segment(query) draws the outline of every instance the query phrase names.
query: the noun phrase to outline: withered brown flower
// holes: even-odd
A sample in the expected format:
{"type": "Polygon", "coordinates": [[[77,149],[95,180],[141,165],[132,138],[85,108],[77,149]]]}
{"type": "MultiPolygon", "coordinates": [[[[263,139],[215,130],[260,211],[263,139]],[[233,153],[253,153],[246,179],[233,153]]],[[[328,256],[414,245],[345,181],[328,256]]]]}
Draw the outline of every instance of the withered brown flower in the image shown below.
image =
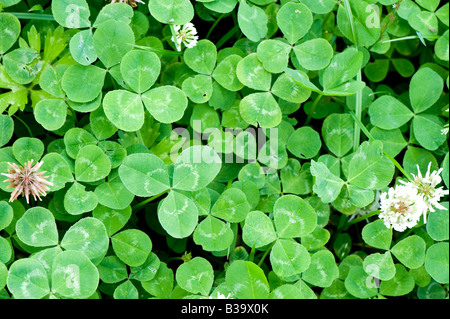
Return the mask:
{"type": "Polygon", "coordinates": [[[46,185],[52,186],[52,182],[45,180],[50,176],[42,176],[47,171],[38,171],[41,166],[42,166],[43,162],[37,162],[36,165],[32,166],[34,160],[30,160],[23,166],[19,166],[14,163],[12,164],[8,162],[8,165],[12,168],[8,169],[8,173],[0,173],[9,178],[3,181],[11,183],[6,188],[14,188],[10,198],[9,202],[16,200],[21,193],[26,199],[27,203],[29,203],[29,195],[31,194],[36,201],[36,197],[42,200],[40,196],[46,196],[49,187],[46,185]]]}

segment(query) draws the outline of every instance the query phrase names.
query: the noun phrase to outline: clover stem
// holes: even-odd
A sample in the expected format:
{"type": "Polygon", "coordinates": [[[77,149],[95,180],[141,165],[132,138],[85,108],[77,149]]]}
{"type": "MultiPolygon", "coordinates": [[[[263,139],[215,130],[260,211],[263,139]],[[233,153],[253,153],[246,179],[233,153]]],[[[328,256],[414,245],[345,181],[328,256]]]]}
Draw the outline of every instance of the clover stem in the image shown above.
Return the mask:
{"type": "Polygon", "coordinates": [[[304,124],[304,126],[306,126],[310,123],[312,116],[314,113],[317,106],[319,102],[323,96],[323,94],[319,94],[314,101],[312,106],[308,114],[308,116],[304,124]]]}
{"type": "Polygon", "coordinates": [[[29,19],[38,20],[55,21],[55,19],[52,14],[48,14],[32,13],[25,13],[11,12],[7,12],[17,17],[19,19],[29,19]]]}
{"type": "Polygon", "coordinates": [[[177,51],[181,51],[181,43],[179,44],[177,40],[177,35],[173,24],[169,24],[170,29],[171,31],[172,37],[172,41],[175,45],[177,51]]]}
{"type": "Polygon", "coordinates": [[[17,119],[25,126],[29,133],[30,137],[33,137],[33,134],[30,128],[29,127],[22,119],[15,115],[12,116],[17,119]]]}
{"type": "MultiPolygon", "coordinates": [[[[361,120],[357,118],[355,114],[350,110],[347,107],[347,110],[351,116],[352,116],[355,121],[355,125],[357,125],[369,139],[370,141],[374,141],[375,139],[370,133],[361,121],[361,120]]],[[[383,154],[394,164],[407,179],[411,182],[413,182],[413,181],[409,175],[403,168],[397,160],[393,157],[383,150],[383,154]]]]}
{"type": "Polygon", "coordinates": [[[276,239],[266,250],[258,263],[258,266],[261,267],[261,266],[264,261],[264,260],[271,250],[276,242],[276,239]]]}
{"type": "Polygon", "coordinates": [[[205,37],[205,39],[209,39],[209,35],[210,36],[212,32],[225,15],[226,14],[222,14],[222,15],[218,17],[209,30],[205,37]]]}
{"type": "Polygon", "coordinates": [[[141,208],[150,202],[158,198],[168,192],[171,189],[168,189],[163,192],[159,194],[153,196],[137,204],[132,207],[132,211],[134,211],[136,212],[141,208]]]}
{"type": "Polygon", "coordinates": [[[380,210],[376,210],[362,216],[358,218],[354,219],[348,223],[347,224],[346,226],[348,227],[349,226],[355,224],[359,222],[367,219],[371,217],[380,213],[381,212],[380,210]]]}

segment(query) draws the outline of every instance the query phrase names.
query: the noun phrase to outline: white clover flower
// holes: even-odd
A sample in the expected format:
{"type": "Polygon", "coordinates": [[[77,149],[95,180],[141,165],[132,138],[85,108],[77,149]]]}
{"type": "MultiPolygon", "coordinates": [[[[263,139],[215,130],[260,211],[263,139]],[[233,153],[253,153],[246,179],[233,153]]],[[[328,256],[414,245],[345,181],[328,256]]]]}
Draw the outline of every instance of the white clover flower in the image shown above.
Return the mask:
{"type": "Polygon", "coordinates": [[[176,39],[172,36],[171,40],[176,44],[178,50],[180,51],[181,49],[181,44],[184,43],[184,44],[187,48],[191,48],[195,46],[197,44],[198,40],[197,31],[193,24],[189,22],[182,26],[178,25],[174,25],[174,27],[176,39]]]}
{"type": "Polygon", "coordinates": [[[409,185],[398,185],[394,188],[390,188],[387,193],[382,193],[380,197],[381,212],[378,216],[383,220],[387,228],[393,228],[394,230],[402,232],[407,228],[411,228],[415,226],[419,220],[422,214],[426,213],[427,206],[421,196],[418,195],[417,189],[409,185]]]}
{"type": "MultiPolygon", "coordinates": [[[[434,212],[436,208],[443,210],[447,209],[442,205],[439,202],[442,197],[449,194],[449,190],[444,190],[442,186],[440,187],[436,187],[442,180],[440,174],[443,169],[441,168],[437,171],[430,173],[431,161],[428,165],[427,171],[424,178],[421,173],[418,164],[417,167],[418,172],[417,176],[410,174],[414,176],[413,182],[408,182],[400,181],[402,184],[407,185],[417,190],[417,194],[422,198],[426,206],[428,211],[434,212]]],[[[426,212],[424,212],[424,223],[426,223],[426,212]]]]}

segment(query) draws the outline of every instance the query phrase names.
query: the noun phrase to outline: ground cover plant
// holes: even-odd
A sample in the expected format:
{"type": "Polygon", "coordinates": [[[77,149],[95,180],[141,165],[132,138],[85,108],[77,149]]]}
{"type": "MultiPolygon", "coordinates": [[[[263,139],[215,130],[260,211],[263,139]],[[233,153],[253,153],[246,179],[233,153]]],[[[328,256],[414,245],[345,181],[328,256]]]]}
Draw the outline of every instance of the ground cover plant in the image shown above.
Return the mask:
{"type": "Polygon", "coordinates": [[[266,299],[369,298],[448,299],[449,269],[449,158],[448,147],[449,3],[437,0],[195,0],[95,1],[77,0],[0,0],[0,298],[61,298],[266,299]]]}

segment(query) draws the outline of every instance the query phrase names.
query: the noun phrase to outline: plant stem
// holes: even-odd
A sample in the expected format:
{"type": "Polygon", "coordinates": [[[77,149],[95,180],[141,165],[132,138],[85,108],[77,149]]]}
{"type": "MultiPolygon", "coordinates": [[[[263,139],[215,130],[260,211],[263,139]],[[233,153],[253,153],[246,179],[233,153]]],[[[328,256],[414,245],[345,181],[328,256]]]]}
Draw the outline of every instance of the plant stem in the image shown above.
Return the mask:
{"type": "Polygon", "coordinates": [[[408,36],[400,38],[392,39],[383,41],[380,43],[386,43],[400,41],[413,39],[417,39],[419,37],[414,35],[415,36],[408,36]]]}
{"type": "Polygon", "coordinates": [[[148,198],[145,200],[137,204],[132,207],[132,211],[136,212],[141,208],[150,202],[158,198],[168,192],[169,192],[170,189],[168,189],[163,192],[152,197],[148,198]]]}
{"type": "MultiPolygon", "coordinates": [[[[361,121],[361,120],[357,118],[355,114],[350,110],[348,110],[349,114],[354,118],[355,122],[359,127],[365,134],[369,139],[370,141],[374,141],[375,139],[370,133],[361,121]]],[[[397,160],[383,150],[383,154],[395,165],[410,182],[412,182],[411,178],[403,168],[397,160]]]]}
{"type": "Polygon", "coordinates": [[[278,240],[275,240],[266,250],[258,263],[258,266],[261,267],[261,266],[264,261],[264,260],[269,253],[276,242],[278,240]]]}
{"type": "Polygon", "coordinates": [[[322,92],[321,94],[318,95],[314,101],[312,106],[308,114],[308,116],[304,124],[304,126],[308,125],[310,123],[312,116],[314,113],[317,106],[319,102],[323,96],[322,92]]]}
{"type": "Polygon", "coordinates": [[[216,46],[218,50],[222,45],[224,45],[238,30],[239,32],[239,26],[237,25],[235,25],[232,29],[227,32],[217,43],[216,46]]]}
{"type": "Polygon", "coordinates": [[[7,12],[15,16],[19,19],[29,19],[38,20],[55,21],[55,20],[52,14],[48,14],[32,13],[25,13],[11,12],[7,12]]]}
{"type": "Polygon", "coordinates": [[[207,39],[209,39],[209,35],[210,36],[212,32],[225,15],[225,13],[223,14],[217,18],[209,30],[206,36],[204,37],[207,39]]]}
{"type": "Polygon", "coordinates": [[[380,213],[382,211],[378,210],[375,210],[360,217],[355,219],[348,223],[347,223],[346,227],[350,226],[351,225],[355,224],[359,222],[367,219],[371,217],[380,213]]]}
{"type": "Polygon", "coordinates": [[[29,133],[30,137],[33,137],[33,134],[30,128],[29,127],[22,119],[15,115],[12,116],[17,119],[25,126],[29,133]]]}

